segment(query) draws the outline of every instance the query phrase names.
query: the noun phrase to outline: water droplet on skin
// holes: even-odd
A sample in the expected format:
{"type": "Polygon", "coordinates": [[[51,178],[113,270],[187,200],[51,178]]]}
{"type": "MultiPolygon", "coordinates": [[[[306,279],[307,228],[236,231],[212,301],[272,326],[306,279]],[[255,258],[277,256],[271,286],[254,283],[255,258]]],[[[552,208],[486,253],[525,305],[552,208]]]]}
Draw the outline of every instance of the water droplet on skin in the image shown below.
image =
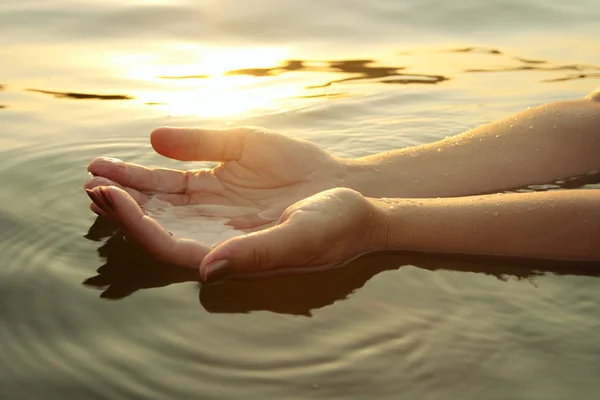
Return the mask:
{"type": "Polygon", "coordinates": [[[515,126],[511,124],[510,127],[511,128],[513,128],[515,126]]]}
{"type": "Polygon", "coordinates": [[[441,152],[442,150],[443,149],[439,148],[438,147],[437,152],[441,152]]]}
{"type": "Polygon", "coordinates": [[[493,212],[493,216],[496,217],[500,214],[497,212],[493,212]]]}
{"type": "Polygon", "coordinates": [[[533,125],[531,125],[530,124],[529,129],[533,129],[533,125]]]}

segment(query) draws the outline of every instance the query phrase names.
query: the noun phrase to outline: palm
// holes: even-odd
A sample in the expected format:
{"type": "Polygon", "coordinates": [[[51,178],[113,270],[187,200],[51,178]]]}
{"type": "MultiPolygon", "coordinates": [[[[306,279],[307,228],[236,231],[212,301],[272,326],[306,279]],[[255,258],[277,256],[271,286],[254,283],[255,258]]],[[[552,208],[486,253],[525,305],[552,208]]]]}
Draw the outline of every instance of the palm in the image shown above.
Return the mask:
{"type": "Polygon", "coordinates": [[[329,155],[312,144],[296,141],[289,138],[277,135],[258,137],[251,134],[246,141],[243,152],[238,160],[229,161],[217,167],[213,170],[215,176],[223,186],[223,190],[219,193],[226,199],[234,203],[249,203],[260,208],[276,208],[283,209],[298,200],[335,185],[341,173],[340,164],[329,155]]]}
{"type": "MultiPolygon", "coordinates": [[[[85,187],[89,189],[97,186],[112,185],[121,187],[139,204],[146,202],[151,194],[174,205],[207,204],[251,207],[260,212],[268,210],[276,217],[288,206],[299,200],[326,189],[339,185],[344,173],[343,163],[311,143],[293,139],[285,136],[252,129],[203,130],[161,128],[152,133],[152,144],[156,151],[164,156],[184,161],[221,161],[221,165],[209,170],[195,170],[189,171],[158,169],[151,169],[138,165],[103,158],[95,159],[90,163],[89,170],[95,177],[86,183],[85,187]]],[[[262,224],[251,218],[246,221],[247,229],[262,224]]]]}

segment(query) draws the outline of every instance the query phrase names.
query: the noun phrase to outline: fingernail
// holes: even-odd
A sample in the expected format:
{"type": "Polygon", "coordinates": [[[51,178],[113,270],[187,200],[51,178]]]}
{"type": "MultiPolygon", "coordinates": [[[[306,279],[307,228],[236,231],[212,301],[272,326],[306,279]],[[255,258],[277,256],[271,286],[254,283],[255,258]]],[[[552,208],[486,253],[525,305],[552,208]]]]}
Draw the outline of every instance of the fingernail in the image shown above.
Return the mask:
{"type": "Polygon", "coordinates": [[[115,207],[110,194],[104,187],[101,187],[100,190],[101,194],[106,205],[107,205],[111,212],[115,212],[115,207]]]}
{"type": "Polygon", "coordinates": [[[85,189],[86,192],[88,196],[98,207],[102,209],[98,203],[97,205],[97,198],[93,190],[89,189],[85,189]]]}
{"type": "Polygon", "coordinates": [[[103,199],[97,191],[86,189],[86,192],[90,198],[102,211],[107,212],[109,211],[106,204],[103,199]]]}
{"type": "Polygon", "coordinates": [[[229,268],[232,263],[228,260],[218,260],[207,265],[205,271],[205,282],[209,283],[224,279],[229,275],[229,268]]]}

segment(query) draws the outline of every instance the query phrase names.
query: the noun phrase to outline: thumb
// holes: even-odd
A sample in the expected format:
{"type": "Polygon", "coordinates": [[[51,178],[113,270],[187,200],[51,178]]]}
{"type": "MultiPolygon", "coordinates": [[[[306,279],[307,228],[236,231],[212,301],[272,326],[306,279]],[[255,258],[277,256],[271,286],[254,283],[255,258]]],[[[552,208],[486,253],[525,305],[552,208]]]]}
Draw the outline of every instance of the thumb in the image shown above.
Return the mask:
{"type": "Polygon", "coordinates": [[[223,162],[240,159],[243,148],[246,134],[248,133],[246,129],[240,128],[211,130],[207,129],[177,128],[163,127],[154,130],[151,134],[151,143],[156,152],[166,157],[184,161],[218,161],[223,162]]]}
{"type": "Polygon", "coordinates": [[[288,220],[278,225],[258,232],[233,238],[214,248],[203,260],[200,267],[200,275],[201,281],[206,283],[220,280],[235,275],[262,273],[273,271],[277,269],[301,266],[305,258],[318,250],[318,241],[314,234],[314,228],[300,220],[288,220]]]}

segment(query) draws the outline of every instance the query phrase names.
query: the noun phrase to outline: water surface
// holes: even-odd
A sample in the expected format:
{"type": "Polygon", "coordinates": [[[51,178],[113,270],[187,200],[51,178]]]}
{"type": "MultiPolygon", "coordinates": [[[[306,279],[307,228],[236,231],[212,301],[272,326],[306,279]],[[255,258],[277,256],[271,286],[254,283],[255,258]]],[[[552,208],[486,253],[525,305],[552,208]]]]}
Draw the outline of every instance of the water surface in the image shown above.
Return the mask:
{"type": "Polygon", "coordinates": [[[173,0],[87,1],[0,1],[0,265],[0,399],[109,399],[368,398],[545,399],[595,398],[600,392],[599,281],[594,269],[568,264],[384,254],[365,257],[343,269],[304,276],[200,286],[196,273],[157,264],[125,243],[112,227],[89,212],[87,198],[81,189],[88,161],[97,156],[111,156],[149,165],[185,168],[211,165],[165,160],[153,153],[147,139],[151,128],[162,125],[219,127],[257,125],[315,142],[339,156],[355,157],[433,141],[543,102],[581,97],[600,85],[600,8],[595,0],[569,2],[533,0],[521,1],[319,1],[263,0],[250,2],[173,0]]]}

